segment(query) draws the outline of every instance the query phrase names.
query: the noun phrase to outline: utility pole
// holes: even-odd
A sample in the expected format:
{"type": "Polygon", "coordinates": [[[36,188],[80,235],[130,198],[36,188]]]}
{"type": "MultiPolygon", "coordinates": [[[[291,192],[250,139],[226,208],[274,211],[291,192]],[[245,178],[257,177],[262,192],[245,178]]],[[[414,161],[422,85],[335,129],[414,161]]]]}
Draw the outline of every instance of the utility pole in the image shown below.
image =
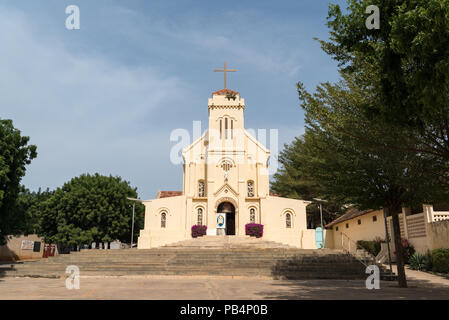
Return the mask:
{"type": "Polygon", "coordinates": [[[391,273],[392,271],[391,253],[390,251],[390,238],[388,230],[387,215],[387,208],[383,208],[384,217],[385,227],[386,240],[388,252],[388,258],[390,270],[391,273]]]}
{"type": "Polygon", "coordinates": [[[320,199],[317,198],[312,199],[314,200],[319,204],[320,212],[320,220],[322,232],[322,243],[323,247],[325,246],[324,231],[323,219],[322,208],[322,203],[328,201],[320,199]]]}
{"type": "Polygon", "coordinates": [[[127,197],[128,200],[133,201],[133,209],[132,220],[131,237],[131,250],[133,247],[133,239],[134,227],[135,209],[135,203],[138,202],[142,203],[142,200],[140,199],[135,198],[127,197]]]}
{"type": "Polygon", "coordinates": [[[131,238],[131,249],[133,246],[133,241],[134,225],[135,209],[135,202],[133,202],[133,208],[132,223],[131,238]]]}

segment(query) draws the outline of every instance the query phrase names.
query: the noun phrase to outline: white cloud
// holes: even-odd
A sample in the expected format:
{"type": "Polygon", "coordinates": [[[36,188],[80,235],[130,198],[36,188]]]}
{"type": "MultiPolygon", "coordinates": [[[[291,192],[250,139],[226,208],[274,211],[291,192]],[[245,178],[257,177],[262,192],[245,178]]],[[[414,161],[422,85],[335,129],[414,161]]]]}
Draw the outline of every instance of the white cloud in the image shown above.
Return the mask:
{"type": "Polygon", "coordinates": [[[135,39],[150,39],[154,37],[159,37],[171,40],[166,42],[181,44],[195,48],[192,52],[205,52],[210,57],[226,56],[230,60],[237,61],[247,67],[252,67],[259,71],[266,71],[276,74],[287,74],[291,77],[295,77],[301,68],[300,57],[305,52],[294,47],[292,43],[278,36],[295,33],[295,27],[287,24],[280,24],[276,21],[264,21],[258,16],[248,11],[237,12],[229,11],[222,13],[211,13],[209,17],[197,16],[189,16],[184,19],[174,20],[159,16],[152,16],[148,12],[142,13],[118,6],[109,7],[109,14],[123,21],[119,32],[135,39]],[[129,24],[130,19],[133,23],[129,24]]]}
{"type": "Polygon", "coordinates": [[[149,67],[129,67],[110,60],[103,56],[88,53],[82,54],[70,52],[60,39],[44,35],[30,23],[25,14],[0,6],[0,69],[2,73],[0,79],[0,117],[13,119],[15,126],[31,137],[31,143],[38,145],[38,156],[30,166],[24,183],[34,189],[40,186],[57,187],[75,175],[85,172],[100,172],[121,175],[143,183],[143,175],[150,177],[153,172],[158,173],[158,164],[169,163],[165,158],[153,156],[164,149],[169,142],[169,136],[149,127],[145,128],[145,122],[155,113],[181,101],[190,95],[184,83],[179,78],[162,76],[149,67]]]}

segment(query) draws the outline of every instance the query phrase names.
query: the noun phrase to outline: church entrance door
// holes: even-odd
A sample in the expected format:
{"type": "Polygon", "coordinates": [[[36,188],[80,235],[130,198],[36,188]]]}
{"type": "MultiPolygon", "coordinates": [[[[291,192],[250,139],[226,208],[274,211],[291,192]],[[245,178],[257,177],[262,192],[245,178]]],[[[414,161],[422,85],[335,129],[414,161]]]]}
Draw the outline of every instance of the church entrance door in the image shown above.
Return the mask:
{"type": "Polygon", "coordinates": [[[235,235],[235,212],[231,212],[226,214],[226,235],[235,235]]]}
{"type": "Polygon", "coordinates": [[[225,213],[226,215],[226,235],[235,235],[235,207],[229,202],[222,202],[218,207],[217,212],[220,213],[225,213]]]}

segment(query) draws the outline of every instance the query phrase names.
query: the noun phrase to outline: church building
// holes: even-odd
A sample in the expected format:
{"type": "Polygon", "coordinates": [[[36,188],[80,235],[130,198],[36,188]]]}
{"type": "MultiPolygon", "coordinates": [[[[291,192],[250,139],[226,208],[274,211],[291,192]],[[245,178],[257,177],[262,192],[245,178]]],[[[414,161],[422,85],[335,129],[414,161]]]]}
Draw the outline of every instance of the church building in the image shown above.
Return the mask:
{"type": "Polygon", "coordinates": [[[156,247],[192,238],[191,229],[193,225],[206,225],[208,236],[245,236],[245,226],[249,223],[256,223],[264,226],[262,239],[279,242],[301,248],[315,249],[315,230],[307,230],[306,215],[306,207],[310,202],[301,200],[279,197],[270,193],[268,168],[270,155],[270,151],[245,130],[244,121],[245,102],[238,92],[228,89],[223,89],[212,93],[212,97],[208,99],[209,127],[202,135],[182,152],[183,160],[183,191],[159,191],[156,199],[143,201],[145,208],[145,225],[138,238],[138,248],[143,249],[156,247]]]}

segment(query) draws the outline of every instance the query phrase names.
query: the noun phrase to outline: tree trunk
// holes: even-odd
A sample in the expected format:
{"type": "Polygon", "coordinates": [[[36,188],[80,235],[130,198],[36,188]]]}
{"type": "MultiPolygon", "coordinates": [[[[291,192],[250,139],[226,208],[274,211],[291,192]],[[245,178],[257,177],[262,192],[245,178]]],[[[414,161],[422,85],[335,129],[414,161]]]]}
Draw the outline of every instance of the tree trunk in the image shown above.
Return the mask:
{"type": "Polygon", "coordinates": [[[389,210],[391,214],[393,223],[393,231],[395,247],[395,251],[397,264],[398,282],[399,287],[407,288],[407,282],[405,272],[403,256],[403,251],[401,237],[399,218],[397,210],[390,208],[389,210]]]}

